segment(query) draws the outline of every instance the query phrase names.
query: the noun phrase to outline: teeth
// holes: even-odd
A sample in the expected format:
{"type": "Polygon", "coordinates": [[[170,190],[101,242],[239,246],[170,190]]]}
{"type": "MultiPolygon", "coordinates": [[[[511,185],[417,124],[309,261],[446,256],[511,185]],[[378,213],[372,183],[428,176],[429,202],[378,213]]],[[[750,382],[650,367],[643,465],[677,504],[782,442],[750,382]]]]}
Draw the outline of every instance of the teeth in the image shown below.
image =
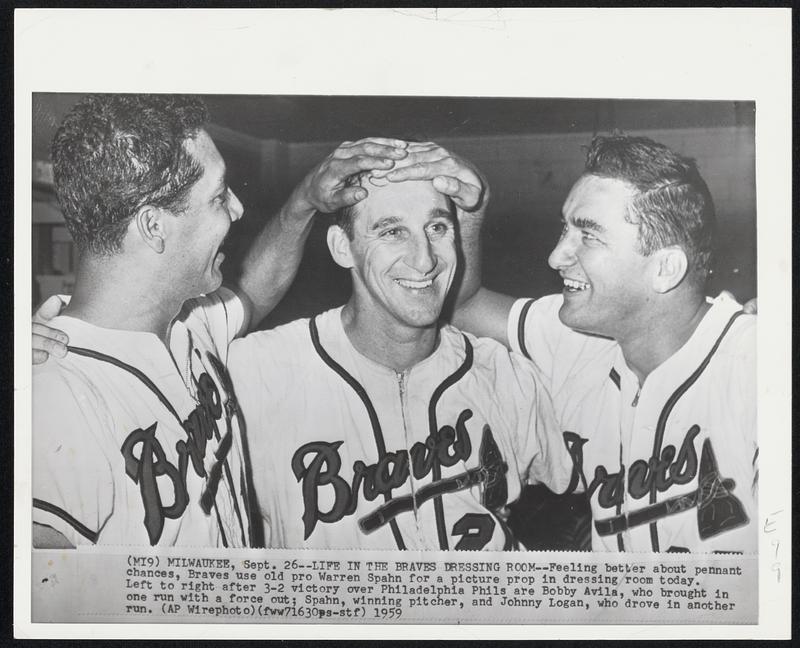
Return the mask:
{"type": "Polygon", "coordinates": [[[416,289],[424,289],[430,287],[432,284],[432,280],[416,281],[409,280],[403,279],[396,279],[395,281],[402,286],[407,288],[416,289]]]}
{"type": "Polygon", "coordinates": [[[580,291],[585,290],[590,286],[586,283],[571,279],[565,278],[563,280],[564,285],[567,289],[573,291],[580,291]]]}

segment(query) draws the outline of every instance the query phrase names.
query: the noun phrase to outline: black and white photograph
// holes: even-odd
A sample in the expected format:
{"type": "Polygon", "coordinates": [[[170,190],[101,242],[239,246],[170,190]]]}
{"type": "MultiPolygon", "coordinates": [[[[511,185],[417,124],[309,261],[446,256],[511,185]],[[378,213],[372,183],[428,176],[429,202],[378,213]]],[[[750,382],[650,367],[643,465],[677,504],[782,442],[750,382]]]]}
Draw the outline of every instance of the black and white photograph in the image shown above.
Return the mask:
{"type": "MultiPolygon", "coordinates": [[[[325,86],[230,91],[207,81],[193,84],[83,84],[69,88],[36,86],[26,97],[29,149],[17,155],[17,197],[25,191],[31,254],[27,262],[29,424],[15,433],[28,447],[27,511],[18,492],[16,528],[27,526],[31,627],[115,622],[132,629],[150,624],[353,624],[389,628],[393,624],[707,624],[708,633],[763,623],[766,571],[789,573],[782,526],[789,520],[775,495],[774,440],[763,435],[762,329],[777,297],[765,287],[760,126],[770,106],[750,93],[698,97],[697,93],[515,93],[457,92],[325,91],[325,86]]],[[[474,20],[496,25],[497,15],[483,12],[474,20]]]]}

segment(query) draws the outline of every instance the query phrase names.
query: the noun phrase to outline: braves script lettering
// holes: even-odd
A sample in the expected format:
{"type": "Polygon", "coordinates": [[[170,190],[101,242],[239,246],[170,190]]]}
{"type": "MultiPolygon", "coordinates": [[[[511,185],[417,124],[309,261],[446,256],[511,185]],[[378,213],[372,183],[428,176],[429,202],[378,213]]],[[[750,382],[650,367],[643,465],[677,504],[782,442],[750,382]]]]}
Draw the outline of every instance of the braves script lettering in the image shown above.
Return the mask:
{"type": "MultiPolygon", "coordinates": [[[[734,481],[720,476],[710,439],[704,439],[700,463],[695,448],[695,440],[701,429],[696,423],[686,432],[679,451],[672,444],[664,447],[659,456],[651,456],[647,461],[640,459],[631,464],[627,477],[627,493],[634,499],[640,499],[648,495],[653,484],[658,492],[666,492],[674,485],[685,485],[698,477],[698,489],[694,492],[667,499],[631,512],[604,519],[594,519],[594,525],[600,535],[609,535],[697,507],[699,537],[705,539],[732,528],[746,524],[748,520],[740,501],[733,495],[734,481]]],[[[567,492],[572,492],[582,479],[590,499],[597,490],[599,506],[608,510],[623,505],[626,490],[624,465],[615,473],[609,473],[604,466],[596,466],[592,483],[586,484],[583,467],[583,446],[589,441],[572,432],[564,432],[565,443],[573,461],[573,473],[567,492]]]]}
{"type": "MultiPolygon", "coordinates": [[[[220,395],[215,382],[204,372],[198,380],[198,397],[199,403],[182,424],[188,438],[177,441],[175,446],[178,456],[178,467],[174,466],[166,457],[163,447],[156,437],[158,421],[144,430],[136,429],[127,436],[121,447],[121,452],[125,460],[126,474],[139,486],[145,511],[144,522],[151,545],[155,545],[161,537],[165,518],[176,519],[182,515],[188,505],[189,497],[186,484],[188,467],[190,462],[195,473],[202,478],[207,475],[204,463],[207,443],[212,437],[220,439],[217,421],[223,411],[220,395]],[[172,503],[165,506],[162,492],[173,493],[172,503]],[[161,490],[166,485],[159,477],[170,483],[167,489],[161,490]],[[134,452],[138,445],[140,451],[134,452]]],[[[204,508],[206,513],[210,513],[210,506],[204,508]]],[[[224,460],[223,456],[217,458],[220,462],[224,460]]]]}
{"type": "Polygon", "coordinates": [[[471,456],[472,446],[465,422],[474,415],[470,409],[464,409],[459,416],[455,428],[447,425],[432,433],[422,442],[416,442],[409,451],[403,450],[388,452],[375,463],[367,465],[361,460],[354,461],[352,482],[348,484],[339,474],[341,466],[341,458],[338,450],[344,441],[329,442],[319,441],[305,444],[294,453],[291,464],[298,482],[302,481],[304,539],[308,538],[319,521],[329,523],[338,521],[357,510],[359,490],[369,502],[381,495],[391,495],[391,490],[404,484],[412,473],[415,479],[423,479],[437,466],[449,467],[471,456]],[[332,487],[336,498],[330,510],[325,512],[318,509],[318,489],[322,487],[332,487]]]}

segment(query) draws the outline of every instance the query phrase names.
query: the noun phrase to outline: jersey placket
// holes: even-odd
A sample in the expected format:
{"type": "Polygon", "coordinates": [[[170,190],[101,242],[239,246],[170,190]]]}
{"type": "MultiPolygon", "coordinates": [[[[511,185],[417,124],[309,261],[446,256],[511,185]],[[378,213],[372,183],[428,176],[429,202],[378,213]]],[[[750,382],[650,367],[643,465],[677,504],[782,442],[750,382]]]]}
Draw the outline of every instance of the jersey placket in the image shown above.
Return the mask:
{"type": "MultiPolygon", "coordinates": [[[[636,455],[635,446],[637,442],[641,441],[640,418],[641,407],[640,403],[644,386],[640,386],[638,379],[624,362],[620,355],[615,363],[620,375],[620,389],[619,393],[620,403],[620,470],[624,469],[622,513],[627,517],[631,509],[630,495],[628,487],[630,466],[632,461],[632,457],[636,455]]],[[[633,530],[627,529],[622,533],[623,545],[621,549],[634,550],[635,544],[632,538],[633,530]]]]}
{"type": "Polygon", "coordinates": [[[409,420],[411,420],[408,402],[408,380],[410,371],[396,372],[395,373],[397,379],[402,427],[404,436],[403,445],[409,457],[409,467],[408,476],[412,500],[414,504],[413,513],[415,525],[417,540],[420,546],[425,546],[425,538],[420,525],[419,507],[416,501],[416,497],[417,485],[410,456],[410,449],[415,441],[413,429],[409,429],[409,420]]]}

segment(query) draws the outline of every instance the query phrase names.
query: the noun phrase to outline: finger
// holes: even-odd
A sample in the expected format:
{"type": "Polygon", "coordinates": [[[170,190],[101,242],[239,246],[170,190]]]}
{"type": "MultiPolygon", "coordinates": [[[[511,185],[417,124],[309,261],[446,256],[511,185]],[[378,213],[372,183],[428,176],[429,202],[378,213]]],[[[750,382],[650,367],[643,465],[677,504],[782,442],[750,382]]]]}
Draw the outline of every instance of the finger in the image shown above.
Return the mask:
{"type": "Polygon", "coordinates": [[[329,167],[328,173],[333,175],[338,181],[342,181],[349,176],[364,171],[380,170],[387,171],[391,170],[395,164],[394,160],[378,157],[363,155],[332,161],[329,167]]]}
{"type": "Polygon", "coordinates": [[[445,150],[434,142],[409,142],[407,148],[410,153],[415,152],[426,151],[434,149],[438,149],[445,150]]]}
{"type": "Polygon", "coordinates": [[[33,348],[32,359],[32,364],[35,365],[41,364],[47,361],[49,355],[47,352],[38,350],[33,348]]]}
{"type": "Polygon", "coordinates": [[[456,178],[445,176],[438,176],[432,180],[434,188],[444,194],[450,196],[455,204],[462,209],[467,210],[472,210],[477,206],[480,200],[481,192],[481,188],[468,183],[462,182],[456,178]]]}
{"type": "Polygon", "coordinates": [[[32,345],[34,352],[40,351],[60,358],[66,356],[67,352],[66,346],[62,343],[51,338],[33,334],[32,337],[32,345]]]}
{"type": "Polygon", "coordinates": [[[60,314],[61,310],[64,308],[65,304],[58,295],[53,295],[42,303],[34,314],[34,317],[42,321],[47,321],[60,314]]]}
{"type": "Polygon", "coordinates": [[[378,143],[370,142],[357,143],[352,146],[337,148],[333,155],[333,159],[346,159],[364,155],[378,158],[397,159],[401,159],[407,156],[407,151],[403,148],[390,146],[378,143]]]}
{"type": "Polygon", "coordinates": [[[69,339],[68,335],[59,329],[53,328],[38,322],[32,322],[32,333],[42,337],[51,339],[65,345],[69,343],[69,339]]]}
{"type": "Polygon", "coordinates": [[[448,160],[439,160],[432,162],[422,162],[412,163],[407,159],[397,164],[386,176],[387,180],[394,182],[399,182],[411,180],[431,180],[438,176],[448,176],[455,177],[458,173],[458,168],[448,160]]]}
{"type": "Polygon", "coordinates": [[[363,138],[355,142],[347,142],[346,144],[353,146],[371,142],[391,147],[402,148],[406,148],[409,144],[404,140],[396,138],[370,137],[366,138],[363,138]]]}
{"type": "Polygon", "coordinates": [[[368,196],[368,191],[361,187],[347,187],[333,193],[328,203],[333,211],[356,204],[368,196]]]}

